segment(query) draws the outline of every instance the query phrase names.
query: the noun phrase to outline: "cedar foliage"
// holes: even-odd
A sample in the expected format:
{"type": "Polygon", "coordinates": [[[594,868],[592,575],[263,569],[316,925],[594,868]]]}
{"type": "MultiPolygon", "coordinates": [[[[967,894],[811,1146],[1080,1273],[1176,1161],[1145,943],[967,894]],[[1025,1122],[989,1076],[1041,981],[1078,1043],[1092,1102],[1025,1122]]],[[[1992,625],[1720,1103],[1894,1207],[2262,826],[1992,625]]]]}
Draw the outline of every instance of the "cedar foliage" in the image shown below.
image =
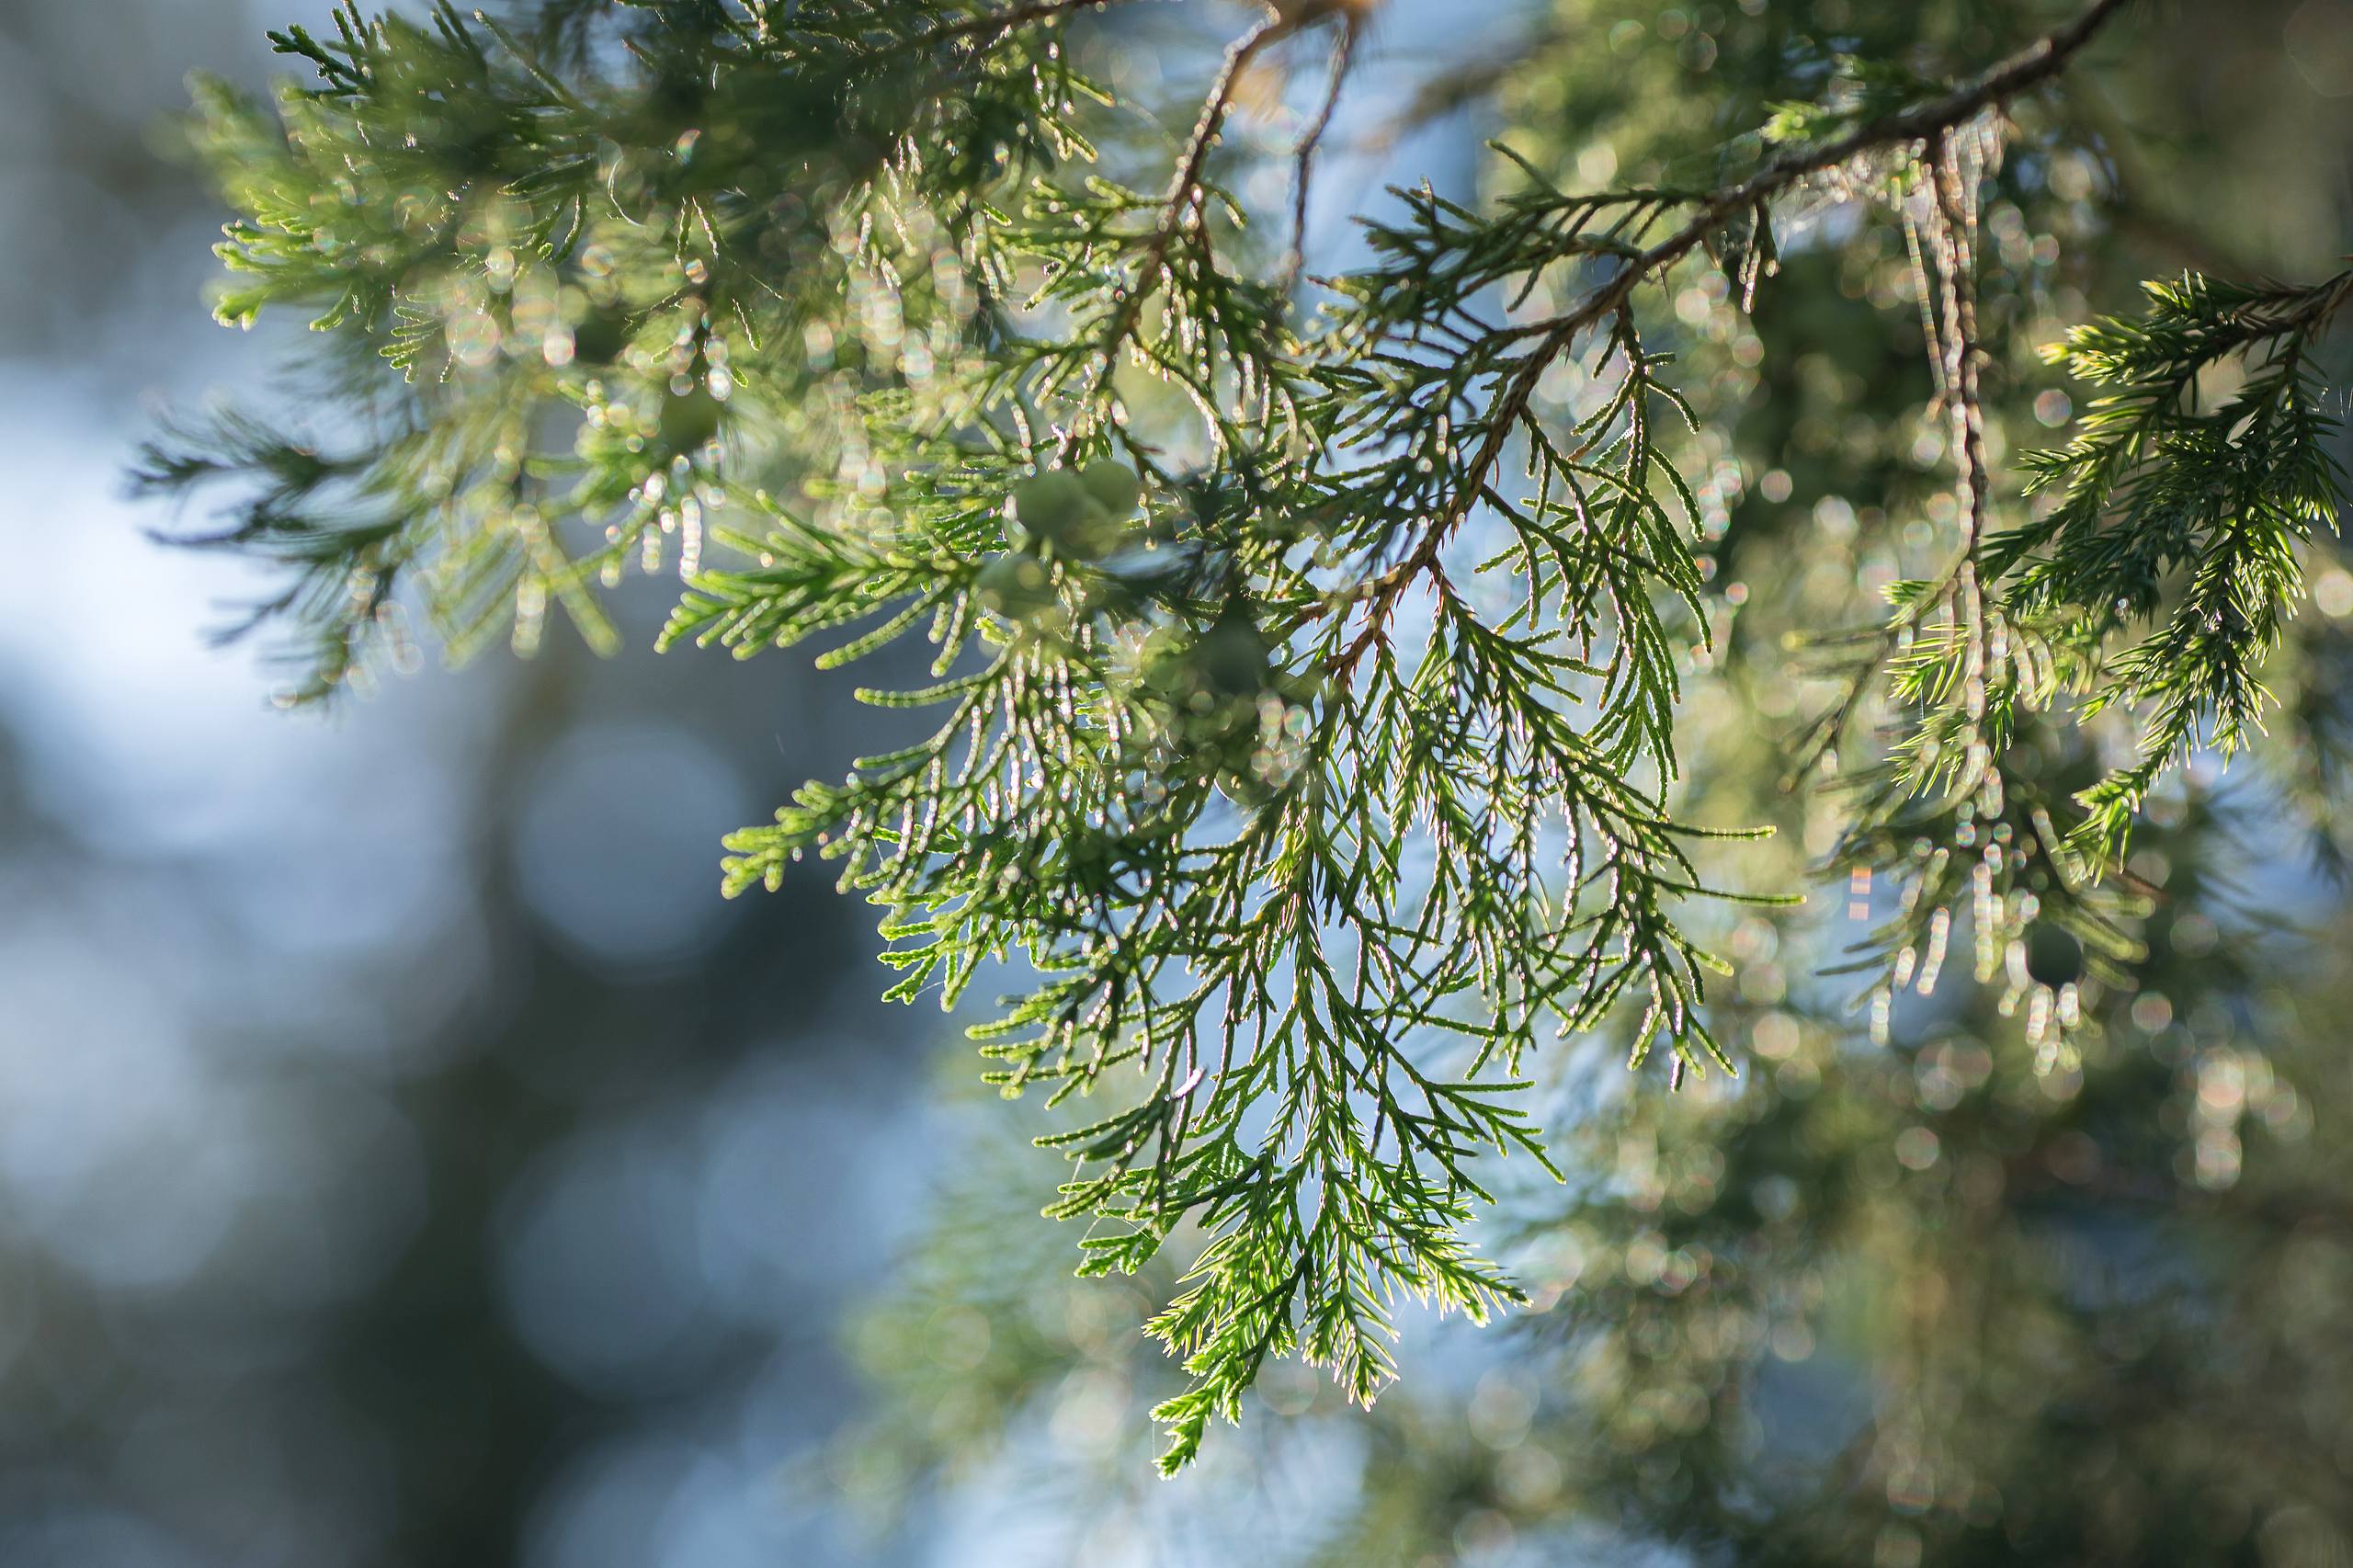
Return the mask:
{"type": "Polygon", "coordinates": [[[1047,1213],[1085,1221],[1081,1273],[1136,1273],[1181,1235],[1179,1277],[1150,1326],[1187,1375],[1157,1409],[1177,1470],[1272,1361],[1300,1356],[1366,1404],[1392,1376],[1392,1310],[1402,1293],[1480,1319],[1525,1292],[1465,1236],[1507,1153],[1559,1174],[1526,1108],[1539,1044],[1610,1030],[1674,1082],[1738,1066],[1705,1002],[1727,907],[1792,900],[1745,874],[1747,827],[1689,810],[1683,704],[1723,624],[1728,476],[1706,389],[1683,381],[1688,291],[1769,323],[1779,272],[1850,243],[1835,210],[1905,235],[1949,503],[1934,570],[1893,584],[1885,614],[1785,656],[1827,694],[1779,759],[1794,778],[1831,773],[1836,872],[1899,897],[1855,957],[1882,1028],[1897,992],[1934,990],[1955,929],[1972,934],[1975,977],[2025,1004],[2039,1071],[2068,1070],[2090,988],[2123,989],[2147,903],[2122,875],[2135,812],[2201,746],[2227,755],[2256,733],[2308,540],[2334,524],[2340,485],[2316,347],[2353,283],[2278,285],[2189,273],[2071,333],[2062,362],[2093,397],[2069,444],[2001,472],[1988,449],[1986,373],[2013,358],[1982,210],[2029,114],[2095,47],[2131,47],[2132,6],[2102,0],[1950,79],[1837,59],[1790,74],[1700,179],[1584,190],[1518,153],[1488,203],[1409,188],[1363,230],[1370,260],[1340,278],[1299,277],[1306,186],[1374,7],[1332,0],[1245,10],[1181,108],[1123,101],[1112,46],[1149,9],[1105,0],[543,0],[490,14],[337,15],[333,36],[271,35],[313,77],[262,107],[201,87],[195,135],[231,206],[222,322],[297,309],[330,337],[334,420],[316,431],[233,415],[160,438],[138,475],[155,493],[228,489],[222,527],[196,540],[278,562],[285,585],[253,619],[292,663],[291,700],[320,699],[364,676],[421,623],[456,657],[503,636],[529,653],[553,610],[598,648],[616,641],[598,597],[632,568],[684,582],[663,642],[753,653],[814,642],[828,669],[917,644],[929,676],[859,695],[924,714],[922,738],[859,761],[727,841],[726,891],[774,886],[813,857],[878,906],[896,996],[971,1007],[990,1084],[1092,1108],[1041,1137],[1070,1162],[1047,1213]],[[1231,133],[1253,74],[1321,50],[1329,83],[1287,149],[1256,153],[1231,133]],[[2145,722],[2134,759],[2070,784],[2041,756],[2111,708],[2145,722]],[[1236,193],[1265,157],[1290,162],[1296,199],[1264,212],[1236,193]]]}

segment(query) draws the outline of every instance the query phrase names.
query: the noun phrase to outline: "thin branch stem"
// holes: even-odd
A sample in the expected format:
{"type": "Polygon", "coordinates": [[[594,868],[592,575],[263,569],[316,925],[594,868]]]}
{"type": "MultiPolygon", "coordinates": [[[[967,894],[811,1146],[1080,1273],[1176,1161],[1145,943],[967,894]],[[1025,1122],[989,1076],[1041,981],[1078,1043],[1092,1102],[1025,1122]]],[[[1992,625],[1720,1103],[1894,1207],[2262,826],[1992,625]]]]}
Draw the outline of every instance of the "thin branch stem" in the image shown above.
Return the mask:
{"type": "Polygon", "coordinates": [[[1304,264],[1312,174],[1314,159],[1335,117],[1355,54],[1360,23],[1353,13],[1341,15],[1339,35],[1333,47],[1326,88],[1319,110],[1296,147],[1293,186],[1292,242],[1282,276],[1281,289],[1287,295],[1295,285],[1304,264]]]}
{"type": "MultiPolygon", "coordinates": [[[[1985,717],[1989,634],[1978,562],[1988,511],[1990,481],[1985,455],[1975,307],[1976,178],[1966,164],[1956,135],[1949,130],[1938,136],[1934,158],[1927,170],[1937,213],[1943,322],[1941,350],[1944,382],[1948,390],[1955,474],[1954,499],[1963,531],[1962,551],[1955,574],[1956,617],[1966,643],[1962,699],[1973,732],[1985,717]]],[[[1983,738],[1972,734],[1972,748],[1982,754],[1983,738]]],[[[1984,766],[1983,755],[1972,756],[1972,765],[1984,766]]]]}

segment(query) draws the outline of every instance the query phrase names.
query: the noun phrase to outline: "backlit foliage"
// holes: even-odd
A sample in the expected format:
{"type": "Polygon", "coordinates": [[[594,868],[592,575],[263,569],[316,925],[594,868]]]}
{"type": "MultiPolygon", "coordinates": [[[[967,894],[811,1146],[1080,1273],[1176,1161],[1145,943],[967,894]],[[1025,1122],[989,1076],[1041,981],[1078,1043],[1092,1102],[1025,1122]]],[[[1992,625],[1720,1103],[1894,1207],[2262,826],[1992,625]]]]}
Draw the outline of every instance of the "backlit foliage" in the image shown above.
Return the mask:
{"type": "MultiPolygon", "coordinates": [[[[2126,10],[2104,0],[1953,82],[1853,64],[1799,73],[1697,179],[1573,187],[1525,156],[1483,207],[1412,189],[1368,222],[1369,263],[1315,284],[1292,277],[1300,199],[1263,213],[1236,195],[1254,161],[1232,133],[1253,74],[1320,50],[1338,95],[1373,7],[974,0],[553,0],[490,17],[338,17],[335,38],[278,37],[316,75],[266,110],[205,87],[195,137],[232,205],[223,322],[296,306],[342,347],[331,420],[287,432],[237,415],[157,445],[141,476],[157,490],[242,483],[217,541],[282,562],[297,697],[320,697],[365,671],[415,614],[457,653],[505,631],[528,650],[553,605],[597,645],[613,640],[597,596],[632,564],[686,580],[663,642],[756,653],[815,641],[828,668],[919,644],[929,676],[861,693],[925,727],[729,840],[728,891],[774,885],[815,860],[879,906],[897,995],[971,1006],[992,1084],[1092,1108],[1043,1140],[1071,1161],[1049,1214],[1085,1221],[1083,1272],[1137,1272],[1182,1228],[1181,1278],[1152,1325],[1188,1380],[1157,1409],[1178,1468],[1273,1359],[1302,1356],[1366,1403],[1387,1380],[1400,1293],[1480,1318],[1524,1293],[1464,1236],[1505,1153],[1552,1168],[1525,1106],[1536,1047],[1610,1028],[1673,1079],[1736,1067],[1703,1006],[1726,905],[1790,894],[1745,887],[1743,824],[1686,811],[1678,725],[1689,672],[1715,657],[1725,510],[1745,483],[1679,360],[1691,298],[1769,322],[1779,269],[1835,256],[1847,212],[1907,234],[1949,502],[1936,572],[1893,585],[1886,620],[1814,643],[1832,696],[1798,767],[1839,757],[1837,870],[1893,879],[1903,903],[1866,947],[1879,997],[1933,984],[1956,919],[1971,923],[1981,978],[2010,970],[2049,1070],[2091,983],[2136,953],[2135,906],[2107,883],[2140,801],[2203,738],[2227,752],[2258,722],[2261,666],[2299,581],[2296,547],[2336,505],[2309,347],[2345,293],[2188,280],[2156,290],[2154,315],[2080,328],[2068,365],[2112,392],[2066,449],[2030,463],[2040,503],[1995,468],[1981,376],[2006,331],[1981,208],[2032,103],[2126,10]],[[2150,714],[2143,758],[2070,800],[2011,767],[2019,744],[2114,704],[2150,714]],[[1127,29],[1149,27],[1187,100],[1123,102],[1109,64],[1127,29]],[[2246,379],[2211,406],[2200,377],[2227,363],[2246,379]]],[[[1328,98],[1277,155],[1310,180],[1328,98]]]]}

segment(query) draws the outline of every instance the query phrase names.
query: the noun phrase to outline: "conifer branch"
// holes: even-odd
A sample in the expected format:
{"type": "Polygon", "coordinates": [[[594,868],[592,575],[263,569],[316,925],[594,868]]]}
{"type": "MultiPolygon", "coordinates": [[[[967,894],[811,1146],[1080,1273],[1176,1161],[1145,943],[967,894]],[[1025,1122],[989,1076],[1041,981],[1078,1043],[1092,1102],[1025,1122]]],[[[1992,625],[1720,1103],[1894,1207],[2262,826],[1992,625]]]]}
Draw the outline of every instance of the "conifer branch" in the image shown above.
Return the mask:
{"type": "MultiPolygon", "coordinates": [[[[1499,412],[1469,471],[1483,482],[1500,463],[1509,439],[1548,368],[1591,329],[1621,311],[1638,288],[1696,252],[1735,214],[1763,214],[1772,200],[1806,178],[1883,149],[1931,141],[2054,77],[2131,0],[2097,0],[2074,20],[1977,77],[1926,103],[1881,117],[1827,142],[1785,150],[1742,181],[1688,199],[1693,213],[1680,229],[1649,247],[1620,258],[1606,280],[1562,315],[1502,330],[1494,335],[1503,344],[1533,339],[1500,397],[1499,412]]],[[[1364,632],[1341,661],[1340,670],[1351,669],[1370,642],[1381,635],[1401,595],[1416,580],[1433,573],[1449,539],[1480,498],[1478,483],[1463,488],[1432,520],[1412,552],[1376,581],[1347,596],[1363,601],[1364,632]]]]}
{"type": "Polygon", "coordinates": [[[601,636],[597,587],[675,563],[688,586],[660,642],[754,653],[813,642],[824,668],[919,644],[930,671],[859,699],[930,715],[914,741],[861,759],[727,840],[726,891],[775,886],[813,858],[877,906],[893,998],[967,1007],[991,1084],[1090,1109],[1042,1141],[1070,1161],[1048,1213],[1085,1221],[1085,1271],[1139,1271],[1178,1234],[1200,1239],[1154,1330],[1188,1381],[1158,1412],[1181,1466],[1273,1356],[1304,1356],[1365,1403],[1388,1381],[1397,1295],[1482,1318],[1518,1291],[1464,1236],[1506,1153],[1557,1173],[1521,1100],[1543,1040],[1613,1032],[1634,1067],[1663,1056],[1669,1079],[1735,1065],[1708,1012],[1718,960],[1692,903],[1774,902],[1722,886],[1673,806],[1684,680],[1720,621],[1706,586],[1710,494],[1685,445],[1701,419],[1643,291],[1711,256],[1744,311],[1771,264],[1776,204],[1859,160],[1900,170],[1949,448],[1960,547],[1943,578],[1896,585],[1894,613],[1845,644],[1851,682],[1830,739],[1881,683],[1903,718],[1877,764],[1848,770],[1839,864],[1904,880],[1909,904],[1866,945],[1880,993],[1933,983],[1963,908],[1990,976],[2040,922],[2065,921],[2097,963],[2131,952],[2126,913],[2088,872],[2114,856],[2133,804],[2208,725],[2225,747],[2255,724],[2300,541],[2336,504],[2311,347],[2353,285],[2250,290],[2196,278],[2155,291],[2150,321],[2083,328],[2071,362],[2115,392],[2035,475],[2060,501],[2006,532],[1987,442],[1974,137],[1993,112],[2058,75],[2124,7],[2111,0],[1963,85],[1777,117],[1780,147],[1732,184],[1564,194],[1541,174],[1479,210],[1420,187],[1364,230],[1372,258],[1303,323],[1278,253],[1252,250],[1219,153],[1246,71],[1281,39],[1337,18],[1326,97],[1292,152],[1291,244],[1357,42],[1357,5],[1273,6],[1233,40],[1171,146],[1106,153],[1080,0],[959,9],[875,0],[807,0],[792,6],[612,6],[567,53],[530,28],[435,11],[427,26],[341,12],[335,41],[285,35],[319,79],[267,114],[208,87],[201,132],[233,205],[224,321],[300,303],[347,346],[347,449],[233,419],[159,447],[142,471],[157,492],[243,484],[218,539],[278,562],[317,694],[349,678],[412,598],[457,648],[504,631],[528,649],[552,603],[601,636]],[[2066,689],[2152,710],[2143,764],[2069,806],[2005,773],[2004,747],[2066,689]],[[2249,377],[2223,409],[2197,407],[2200,373],[2228,360],[2249,377]],[[1475,513],[1496,548],[1457,561],[1475,513]],[[1427,601],[1427,629],[1400,635],[1406,596],[1427,601]]]}
{"type": "Polygon", "coordinates": [[[1295,286],[1305,259],[1312,178],[1316,156],[1336,116],[1348,75],[1355,60],[1361,20],[1353,6],[1342,9],[1337,35],[1331,51],[1324,91],[1319,105],[1294,149],[1291,241],[1290,253],[1282,270],[1280,287],[1287,292],[1295,286]]]}
{"type": "MultiPolygon", "coordinates": [[[[1122,356],[1149,299],[1157,291],[1171,247],[1182,233],[1200,222],[1208,160],[1222,133],[1236,89],[1250,63],[1266,49],[1289,34],[1293,26],[1271,9],[1230,44],[1207,95],[1161,205],[1157,222],[1142,246],[1130,275],[1131,280],[1117,291],[1115,306],[1103,333],[1099,362],[1092,377],[1096,384],[1107,384],[1122,356]]],[[[1080,432],[1074,426],[1063,446],[1065,456],[1080,432]]]]}

